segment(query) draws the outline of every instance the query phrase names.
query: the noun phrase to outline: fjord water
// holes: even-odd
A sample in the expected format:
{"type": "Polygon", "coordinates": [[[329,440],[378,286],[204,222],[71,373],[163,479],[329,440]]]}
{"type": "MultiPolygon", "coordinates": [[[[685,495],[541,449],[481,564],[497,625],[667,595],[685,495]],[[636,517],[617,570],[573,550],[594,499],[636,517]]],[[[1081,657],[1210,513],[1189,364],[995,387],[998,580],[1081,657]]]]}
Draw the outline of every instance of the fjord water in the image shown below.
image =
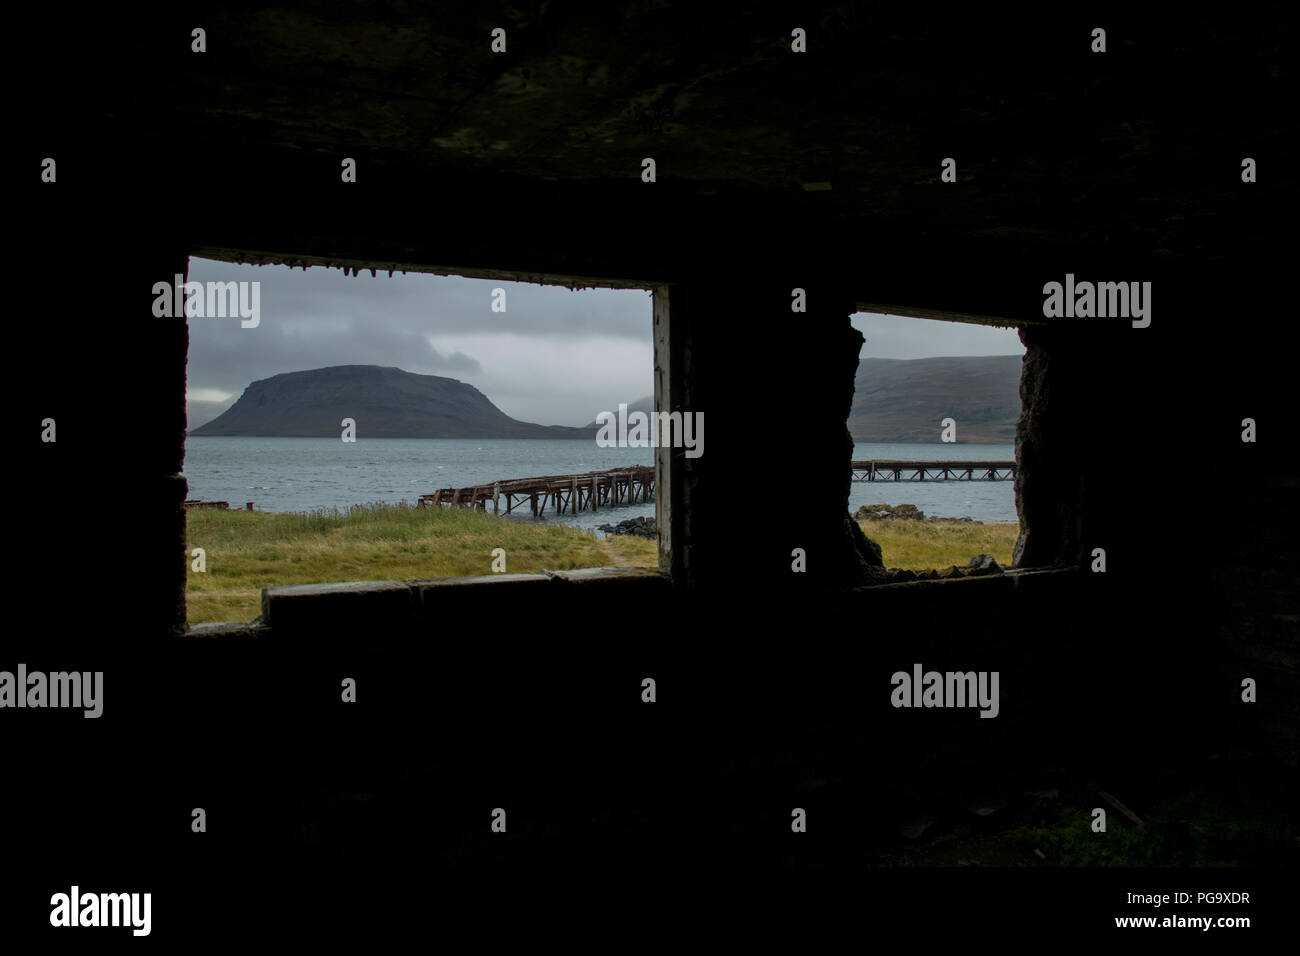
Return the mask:
{"type": "MultiPolygon", "coordinates": [[[[577,473],[653,463],[653,448],[602,448],[588,440],[508,439],[369,439],[347,444],[335,438],[227,437],[187,437],[184,470],[191,498],[226,501],[238,509],[251,500],[259,511],[344,510],[352,504],[418,502],[419,496],[443,487],[460,487],[506,479],[577,473]]],[[[916,504],[924,513],[948,517],[968,516],[979,521],[1016,521],[1012,482],[949,482],[854,483],[850,486],[849,511],[867,503],[916,504]]],[[[1013,460],[1015,451],[1011,445],[922,444],[858,444],[853,459],[960,460],[1013,460]]],[[[607,522],[654,514],[654,501],[573,515],[545,515],[544,520],[590,529],[607,522]]],[[[752,500],[738,494],[731,503],[736,515],[757,516],[760,508],[771,507],[771,495],[756,487],[752,500]]],[[[763,457],[762,442],[755,442],[755,460],[763,457]]],[[[526,503],[520,520],[533,520],[526,503]]]]}

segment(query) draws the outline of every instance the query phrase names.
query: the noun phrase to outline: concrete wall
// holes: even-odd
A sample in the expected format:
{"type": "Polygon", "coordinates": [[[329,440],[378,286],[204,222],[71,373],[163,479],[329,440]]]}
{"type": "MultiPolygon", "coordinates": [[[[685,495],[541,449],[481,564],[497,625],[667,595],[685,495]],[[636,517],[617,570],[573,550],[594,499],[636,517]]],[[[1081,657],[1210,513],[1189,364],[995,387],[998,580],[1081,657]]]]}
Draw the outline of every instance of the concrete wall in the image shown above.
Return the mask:
{"type": "MultiPolygon", "coordinates": [[[[402,840],[411,804],[434,817],[477,813],[507,791],[544,835],[510,840],[542,861],[561,849],[599,861],[667,839],[703,861],[790,852],[752,834],[796,795],[845,821],[840,841],[816,840],[797,852],[838,860],[873,835],[855,806],[905,807],[910,790],[1062,763],[1093,776],[1193,772],[1250,756],[1253,781],[1294,762],[1297,748],[1296,465],[1291,452],[1290,264],[1256,237],[1271,200],[1244,196],[1202,229],[1167,244],[1131,182],[1077,242],[946,232],[943,207],[902,203],[919,225],[903,240],[820,210],[816,193],[766,194],[750,183],[702,196],[695,183],[547,182],[450,175],[374,159],[356,191],[337,193],[335,155],[289,153],[248,137],[173,155],[186,136],[169,112],[116,125],[107,106],[75,138],[49,121],[46,141],[66,151],[56,192],[24,172],[15,230],[29,262],[16,281],[36,293],[13,320],[9,398],[20,412],[24,464],[9,471],[15,595],[37,614],[19,627],[28,666],[108,669],[115,727],[158,738],[146,796],[107,798],[116,825],[89,829],[85,850],[120,857],[149,835],[166,847],[183,809],[207,800],[240,834],[278,841],[402,840]],[[451,587],[404,585],[364,595],[297,595],[286,623],[183,636],[183,389],[186,325],[150,315],[151,289],[199,252],[274,261],[333,262],[667,286],[671,406],[707,414],[706,457],[673,460],[671,586],[655,579],[529,580],[451,587]],[[1066,275],[1155,281],[1155,318],[1145,331],[1117,323],[1028,329],[1017,499],[1026,529],[1018,564],[1053,571],[988,580],[872,588],[843,517],[849,447],[844,426],[859,341],[847,318],[860,302],[897,302],[1030,324],[1041,322],[1042,283],[1066,275]],[[901,719],[888,705],[888,673],[914,663],[999,669],[1006,675],[1004,716],[967,725],[901,719]],[[734,828],[702,850],[689,839],[700,800],[734,808],[734,828]],[[370,707],[339,712],[340,677],[356,676],[370,707]],[[661,711],[640,704],[640,680],[658,678],[661,711]],[[56,418],[59,442],[40,444],[36,422],[56,418]],[[1259,703],[1241,704],[1240,678],[1259,680],[1259,703]],[[1244,416],[1259,421],[1259,443],[1239,441],[1244,416]],[[810,779],[838,780],[822,798],[800,789],[810,779]],[[1087,571],[1093,548],[1106,548],[1107,574],[1087,571]],[[808,313],[789,312],[793,287],[807,289],[808,313]],[[808,552],[808,574],[789,573],[794,547],[808,552]],[[1158,738],[1173,714],[1183,735],[1158,738]]],[[[85,811],[74,778],[110,780],[123,773],[120,750],[88,748],[32,816],[44,833],[85,811]]],[[[428,837],[442,858],[485,858],[483,844],[442,828],[428,837]]],[[[1226,161],[1232,181],[1242,147],[1233,141],[1188,159],[1200,176],[1226,161]]],[[[13,759],[48,766],[52,736],[15,741],[13,759]]],[[[159,61],[141,55],[122,65],[126,79],[148,90],[159,61]]],[[[1176,169],[1181,139],[1159,154],[1176,169]]],[[[366,147],[340,132],[337,150],[366,147]]]]}

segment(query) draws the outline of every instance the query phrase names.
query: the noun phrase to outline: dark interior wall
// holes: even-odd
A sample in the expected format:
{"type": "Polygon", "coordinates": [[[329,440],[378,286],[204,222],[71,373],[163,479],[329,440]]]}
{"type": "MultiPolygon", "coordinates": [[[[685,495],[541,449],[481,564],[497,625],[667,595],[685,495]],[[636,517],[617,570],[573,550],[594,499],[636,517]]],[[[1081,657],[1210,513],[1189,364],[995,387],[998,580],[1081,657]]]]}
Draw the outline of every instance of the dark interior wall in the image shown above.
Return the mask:
{"type": "MultiPolygon", "coordinates": [[[[306,844],[326,859],[346,846],[416,845],[430,862],[492,862],[500,854],[611,863],[668,848],[692,862],[853,862],[920,793],[1011,779],[1050,762],[1103,780],[1218,768],[1206,755],[1252,756],[1251,781],[1294,764],[1300,724],[1296,592],[1296,463],[1291,451],[1290,263],[1258,238],[1280,195],[1274,178],[1212,218],[1212,246],[1179,248],[1179,264],[1121,227],[1148,219],[1137,196],[1109,246],[948,236],[944,211],[933,208],[921,234],[897,238],[819,211],[820,194],[694,196],[676,184],[538,183],[443,174],[375,159],[355,192],[337,194],[334,163],[255,144],[139,138],[132,117],[108,116],[105,94],[77,87],[70,115],[93,115],[75,136],[64,120],[32,121],[61,158],[57,191],[34,181],[26,153],[15,175],[32,318],[10,325],[20,366],[7,385],[23,426],[23,467],[10,470],[16,593],[43,613],[11,645],[30,667],[103,667],[111,680],[102,749],[84,747],[76,764],[57,762],[58,733],[12,736],[13,765],[48,768],[20,845],[68,828],[91,877],[227,862],[251,847],[283,860],[306,844]],[[232,638],[180,638],[185,567],[181,479],[185,324],[151,316],[151,285],[183,270],[188,253],[219,249],[352,261],[668,283],[684,410],[706,412],[706,456],[682,467],[676,591],[617,581],[597,592],[563,584],[482,604],[439,596],[416,621],[387,609],[308,630],[284,626],[232,638]],[[845,533],[842,508],[848,453],[843,427],[858,342],[848,320],[857,300],[896,301],[1029,322],[1041,318],[1042,284],[1066,274],[1156,282],[1152,328],[1090,322],[1067,328],[1028,328],[1021,485],[1025,567],[1079,567],[1033,578],[850,590],[864,575],[845,533]],[[1004,715],[994,722],[892,710],[888,674],[913,664],[1003,671],[1004,715]],[[410,829],[412,806],[428,819],[473,819],[498,801],[522,808],[506,852],[452,826],[410,829]],[[841,825],[797,849],[763,833],[797,799],[841,825]],[[122,780],[122,737],[149,742],[144,786],[109,790],[87,809],[84,780],[122,780]],[[198,804],[224,819],[226,843],[198,850],[178,840],[198,804]],[[359,678],[368,707],[350,714],[334,707],[340,674],[359,678]],[[701,802],[732,814],[725,835],[698,840],[701,802]],[[639,705],[642,676],[660,680],[662,712],[639,705]],[[1148,733],[1174,719],[1186,735],[1153,745],[1148,733]],[[59,442],[39,443],[36,421],[56,418],[59,442]],[[1240,703],[1243,676],[1259,680],[1259,703],[1240,703]],[[791,288],[807,289],[809,313],[790,313],[791,288]],[[790,573],[791,548],[807,549],[808,574],[790,573]],[[1244,416],[1259,421],[1259,443],[1239,441],[1244,416]],[[844,781],[819,796],[802,788],[810,778],[844,781]],[[1092,548],[1106,548],[1107,573],[1089,572],[1092,548]]],[[[1236,166],[1235,124],[1194,155],[1166,142],[1161,168],[1236,166]]],[[[119,89],[149,90],[168,58],[122,58],[119,89]]],[[[1066,177],[1042,173],[1046,207],[1072,190],[1066,177]]]]}
{"type": "Polygon", "coordinates": [[[125,268],[111,257],[71,265],[67,251],[72,237],[105,250],[116,244],[111,230],[97,236],[83,218],[100,209],[112,223],[130,214],[123,206],[102,206],[84,190],[73,187],[56,202],[46,202],[28,234],[40,257],[23,282],[50,297],[44,316],[67,324],[58,334],[48,327],[25,327],[20,334],[21,369],[10,386],[38,429],[46,417],[55,420],[56,442],[44,443],[36,431],[35,452],[20,477],[27,503],[14,517],[16,538],[32,549],[20,563],[21,591],[56,613],[60,624],[51,641],[73,640],[79,615],[104,615],[131,622],[130,628],[111,627],[112,643],[126,647],[178,632],[185,627],[183,591],[188,563],[183,554],[185,482],[183,476],[185,360],[188,337],[184,320],[154,319],[146,285],[186,272],[188,256],[178,247],[130,245],[134,265],[125,268]],[[77,600],[69,601],[67,572],[75,565],[84,571],[75,573],[77,600]]]}
{"type": "Polygon", "coordinates": [[[755,273],[754,265],[722,257],[717,278],[671,286],[676,348],[689,357],[685,408],[705,413],[706,454],[680,460],[689,490],[685,506],[689,523],[675,547],[683,551],[682,584],[711,591],[745,589],[802,592],[808,588],[846,587],[866,583],[869,574],[845,527],[852,443],[846,425],[862,335],[850,326],[848,298],[802,262],[802,251],[787,261],[755,273]],[[794,573],[795,549],[803,550],[805,571],[794,573]],[[796,288],[806,300],[806,310],[793,312],[796,288]]]}
{"type": "MultiPolygon", "coordinates": [[[[852,582],[839,504],[848,450],[841,434],[857,345],[845,296],[810,267],[776,271],[782,250],[799,262],[805,251],[783,246],[752,264],[728,249],[752,250],[763,243],[705,221],[722,253],[707,262],[727,279],[698,278],[702,260],[689,259],[670,288],[676,341],[689,371],[684,407],[706,412],[706,455],[689,467],[685,574],[695,593],[674,597],[619,596],[622,585],[582,608],[631,642],[616,652],[604,641],[565,652],[578,686],[650,672],[692,688],[689,726],[718,726],[710,746],[691,751],[692,735],[654,743],[664,768],[684,762],[738,799],[757,775],[809,773],[794,757],[809,733],[819,739],[822,764],[850,775],[859,700],[880,707],[882,675],[916,660],[999,668],[1036,683],[1006,703],[1005,719],[959,730],[902,722],[887,735],[892,762],[940,785],[942,760],[968,761],[971,774],[1030,762],[1077,724],[1086,742],[1070,752],[1091,768],[1132,770],[1150,759],[1148,746],[1128,733],[1180,711],[1206,736],[1162,748],[1162,763],[1193,766],[1203,741],[1285,762],[1295,754],[1294,557],[1284,537],[1295,510],[1293,464],[1281,448],[1240,443],[1240,417],[1256,407],[1264,436],[1283,428],[1285,353],[1258,349],[1283,304],[1268,260],[1239,261],[1217,273],[1168,273],[1156,287],[1157,314],[1150,329],[1097,325],[1025,331],[1033,373],[1026,381],[1037,459],[1024,473],[1030,523],[1047,541],[1027,564],[1068,564],[1100,545],[1108,553],[1105,577],[1081,571],[1032,596],[989,582],[868,590],[834,598],[823,586],[852,582]],[[1234,303],[1237,334],[1207,329],[1201,299],[1234,303]],[[1249,712],[1236,699],[1237,671],[1257,677],[1267,692],[1249,712]],[[809,293],[809,313],[790,313],[790,291],[799,282],[809,293]],[[790,573],[790,548],[808,548],[809,575],[790,573]],[[770,390],[751,390],[757,367],[772,374],[770,390]],[[752,507],[726,503],[746,486],[754,488],[752,507]],[[791,494],[791,507],[763,503],[764,493],[791,494]]],[[[152,318],[150,285],[181,267],[180,249],[141,250],[127,272],[114,261],[89,262],[78,274],[88,287],[105,290],[105,320],[83,314],[59,346],[63,364],[37,381],[38,409],[53,408],[61,440],[32,465],[44,508],[21,517],[34,558],[23,567],[22,587],[70,621],[29,664],[61,655],[113,663],[115,700],[144,720],[157,706],[159,669],[179,665],[191,694],[219,696],[248,673],[250,646],[243,641],[180,650],[151,643],[174,632],[182,556],[176,494],[149,495],[141,488],[176,486],[184,326],[152,318]],[[98,540],[86,525],[115,530],[111,557],[80,579],[75,603],[57,574],[70,546],[98,540]],[[114,382],[110,410],[98,388],[105,360],[131,371],[114,382]],[[72,617],[83,608],[113,609],[98,625],[72,617]],[[121,663],[154,657],[135,677],[121,663]],[[90,509],[68,510],[61,503],[86,500],[89,478],[90,509]]],[[[382,727],[424,720],[413,676],[389,707],[359,725],[336,725],[288,765],[280,753],[221,745],[175,787],[225,793],[251,831],[270,825],[233,781],[253,767],[297,809],[301,780],[329,792],[329,757],[340,747],[381,776],[390,748],[372,746],[382,727]]],[[[450,723],[476,692],[486,701],[500,678],[523,692],[536,675],[562,665],[536,655],[563,640],[559,622],[537,629],[535,605],[493,601],[495,645],[479,651],[455,637],[465,609],[450,610],[421,640],[447,644],[461,687],[439,710],[450,723]],[[500,671],[499,647],[512,647],[508,671],[500,671]]],[[[386,675],[397,659],[373,645],[401,646],[409,631],[381,615],[334,635],[331,655],[303,662],[303,639],[257,638],[263,681],[286,695],[252,721],[312,711],[364,641],[365,675],[386,675]]],[[[120,223],[130,208],[74,192],[67,208],[34,228],[48,251],[37,280],[54,289],[67,284],[56,256],[89,207],[120,223]]],[[[569,761],[565,766],[616,806],[639,778],[630,764],[614,775],[569,761]]],[[[613,720],[580,753],[600,753],[636,731],[613,720]]],[[[339,231],[363,238],[378,220],[359,202],[339,231]]],[[[195,736],[219,737],[228,713],[193,714],[195,736]]],[[[32,355],[55,345],[43,329],[23,327],[32,355]]],[[[514,731],[508,716],[481,714],[504,738],[514,731]]],[[[1142,259],[1116,261],[1117,275],[1143,275],[1142,259]]],[[[519,761],[563,759],[540,743],[519,761]]],[[[278,226],[249,224],[250,246],[278,226]]],[[[491,261],[485,244],[473,262],[491,261]]]]}

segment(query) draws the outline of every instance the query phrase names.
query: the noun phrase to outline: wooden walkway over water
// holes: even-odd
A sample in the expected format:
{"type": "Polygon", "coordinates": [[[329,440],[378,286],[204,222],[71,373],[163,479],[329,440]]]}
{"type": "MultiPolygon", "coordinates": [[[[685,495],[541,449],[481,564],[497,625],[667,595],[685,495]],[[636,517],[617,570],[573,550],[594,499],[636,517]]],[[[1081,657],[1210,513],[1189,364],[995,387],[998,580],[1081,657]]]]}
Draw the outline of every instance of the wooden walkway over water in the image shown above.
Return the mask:
{"type": "MultiPolygon", "coordinates": [[[[418,505],[469,508],[486,512],[490,502],[494,513],[509,514],[527,504],[534,516],[542,516],[549,506],[553,513],[562,514],[651,501],[655,495],[655,470],[651,465],[575,474],[512,479],[458,488],[445,488],[420,496],[418,505]]],[[[934,461],[868,460],[851,462],[853,481],[997,481],[1015,479],[1015,461],[934,461]]]]}
{"type": "Polygon", "coordinates": [[[554,512],[561,514],[652,501],[655,494],[655,469],[651,466],[635,466],[586,473],[505,480],[461,488],[446,488],[420,496],[418,506],[462,507],[485,511],[491,501],[493,513],[509,513],[528,502],[533,516],[542,516],[549,504],[554,512]],[[505,511],[501,511],[502,498],[505,502],[505,511]]]}
{"type": "Polygon", "coordinates": [[[994,481],[1015,479],[1016,465],[1014,461],[933,461],[869,460],[852,462],[852,480],[856,482],[897,481],[994,481]]]}

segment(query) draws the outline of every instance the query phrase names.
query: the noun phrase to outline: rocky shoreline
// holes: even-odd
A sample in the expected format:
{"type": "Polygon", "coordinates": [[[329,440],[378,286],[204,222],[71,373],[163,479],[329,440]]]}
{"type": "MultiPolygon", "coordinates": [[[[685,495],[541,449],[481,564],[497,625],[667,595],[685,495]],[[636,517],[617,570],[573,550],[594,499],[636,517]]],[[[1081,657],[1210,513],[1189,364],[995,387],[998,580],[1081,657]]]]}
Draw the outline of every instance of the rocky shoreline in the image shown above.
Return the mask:
{"type": "Polygon", "coordinates": [[[928,516],[913,504],[902,504],[895,506],[883,504],[862,505],[853,517],[860,520],[913,520],[929,522],[950,522],[981,525],[985,523],[967,516],[952,518],[928,516]]]}
{"type": "Polygon", "coordinates": [[[616,524],[606,524],[598,526],[597,529],[608,534],[635,536],[654,540],[658,539],[658,529],[655,517],[638,517],[621,521],[616,524]]]}

